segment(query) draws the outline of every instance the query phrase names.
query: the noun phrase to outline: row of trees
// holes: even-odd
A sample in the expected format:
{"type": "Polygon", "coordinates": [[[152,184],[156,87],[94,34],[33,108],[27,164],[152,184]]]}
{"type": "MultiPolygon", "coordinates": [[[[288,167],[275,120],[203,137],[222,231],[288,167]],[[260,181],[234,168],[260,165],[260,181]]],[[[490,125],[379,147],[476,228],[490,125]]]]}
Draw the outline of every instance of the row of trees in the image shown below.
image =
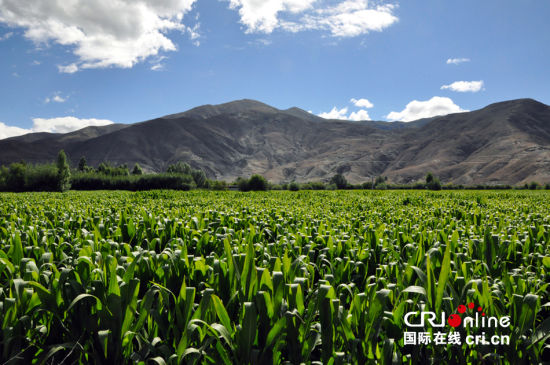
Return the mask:
{"type": "Polygon", "coordinates": [[[300,183],[294,182],[277,185],[269,183],[263,176],[256,174],[247,179],[242,177],[229,184],[223,181],[209,180],[204,172],[199,169],[193,169],[188,163],[178,162],[168,166],[164,173],[145,174],[138,162],[130,170],[126,164],[116,166],[106,162],[102,162],[95,168],[88,165],[85,156],[81,158],[76,169],[71,170],[65,151],[60,151],[55,164],[43,164],[33,165],[22,162],[0,167],[0,191],[66,191],[70,189],[79,190],[135,190],[168,189],[188,190],[195,188],[203,188],[215,190],[225,190],[230,189],[244,191],[289,190],[293,191],[304,190],[367,189],[427,189],[431,190],[452,189],[538,189],[543,188],[550,189],[550,183],[543,187],[535,182],[520,187],[504,186],[489,186],[479,185],[473,186],[451,185],[442,185],[439,179],[431,173],[426,174],[425,181],[407,185],[388,184],[387,177],[379,176],[371,181],[360,184],[350,184],[342,174],[336,174],[327,182],[316,182],[300,183]]]}
{"type": "MultiPolygon", "coordinates": [[[[12,191],[16,192],[27,191],[66,191],[70,189],[79,190],[135,190],[168,189],[188,190],[194,188],[204,188],[209,187],[210,183],[203,170],[194,169],[187,163],[179,162],[168,166],[165,172],[145,175],[140,165],[136,163],[131,171],[126,164],[115,166],[107,162],[101,162],[97,168],[88,165],[85,158],[81,158],[76,169],[71,171],[65,151],[61,150],[58,155],[56,164],[39,164],[33,165],[22,162],[0,167],[0,191],[12,191]]],[[[225,188],[225,184],[212,184],[219,188],[225,188]]]]}
{"type": "Polygon", "coordinates": [[[189,190],[195,188],[206,188],[208,185],[208,180],[204,171],[197,169],[193,169],[189,164],[182,162],[178,162],[168,166],[165,172],[150,174],[144,174],[143,170],[137,162],[130,171],[126,164],[114,166],[107,162],[103,162],[96,168],[87,165],[86,158],[82,157],[79,162],[77,171],[72,178],[72,185],[74,190],[135,190],[168,189],[189,190]]]}
{"type": "Polygon", "coordinates": [[[8,167],[4,166],[0,166],[0,191],[13,191],[17,192],[22,191],[68,191],[71,187],[71,173],[65,152],[62,149],[58,154],[56,164],[51,164],[29,165],[23,162],[13,163],[8,167]]]}
{"type": "Polygon", "coordinates": [[[526,183],[520,186],[504,185],[484,185],[480,184],[472,185],[459,185],[449,184],[443,185],[439,179],[431,173],[428,173],[423,182],[416,182],[412,184],[394,184],[388,183],[387,177],[379,176],[371,181],[359,184],[354,184],[348,183],[344,176],[337,174],[332,177],[327,183],[317,182],[299,183],[295,182],[279,185],[270,185],[270,189],[278,189],[295,191],[300,190],[319,190],[354,189],[369,190],[373,189],[380,190],[392,189],[407,190],[482,190],[509,190],[513,189],[528,190],[532,190],[543,189],[550,190],[550,184],[542,185],[536,182],[526,183]]]}

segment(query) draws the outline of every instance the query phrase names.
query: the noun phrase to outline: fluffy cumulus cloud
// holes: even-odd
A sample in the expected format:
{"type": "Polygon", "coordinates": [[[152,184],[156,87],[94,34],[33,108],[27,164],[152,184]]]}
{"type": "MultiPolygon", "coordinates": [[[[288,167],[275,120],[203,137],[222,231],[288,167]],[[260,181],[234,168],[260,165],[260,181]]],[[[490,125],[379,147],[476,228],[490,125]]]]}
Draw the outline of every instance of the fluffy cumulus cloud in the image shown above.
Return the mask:
{"type": "Polygon", "coordinates": [[[339,109],[337,107],[333,107],[333,109],[329,112],[324,112],[317,115],[319,116],[326,119],[346,119],[347,121],[347,116],[348,108],[346,107],[339,109]]]}
{"type": "Polygon", "coordinates": [[[333,37],[354,37],[373,31],[382,31],[399,20],[394,14],[396,6],[391,4],[384,4],[370,5],[367,0],[351,0],[341,1],[335,5],[333,1],[313,0],[230,0],[230,8],[238,9],[242,24],[246,27],[246,32],[251,33],[257,32],[270,33],[276,29],[294,32],[313,30],[328,31],[333,37]]]}
{"type": "Polygon", "coordinates": [[[372,108],[374,105],[367,99],[362,98],[358,99],[353,98],[349,101],[357,107],[364,108],[372,108]]]}
{"type": "Polygon", "coordinates": [[[317,115],[323,118],[330,119],[349,120],[358,121],[371,120],[371,119],[366,108],[372,108],[374,105],[367,99],[362,98],[358,99],[352,98],[349,102],[360,109],[352,112],[348,115],[348,107],[339,108],[335,107],[329,112],[324,112],[317,115]]]}
{"type": "Polygon", "coordinates": [[[92,126],[105,126],[113,123],[112,121],[103,119],[81,119],[70,116],[65,117],[51,118],[50,119],[40,118],[34,118],[32,128],[28,129],[10,126],[0,122],[0,139],[2,139],[17,136],[29,133],[39,132],[60,133],[67,133],[87,127],[92,126]]]}
{"type": "Polygon", "coordinates": [[[443,90],[449,90],[457,92],[474,92],[472,93],[478,92],[483,89],[484,83],[481,79],[480,81],[457,81],[452,83],[448,85],[444,85],[440,88],[443,90]]]}
{"type": "Polygon", "coordinates": [[[309,9],[316,0],[230,0],[230,8],[234,9],[238,9],[242,24],[246,26],[247,32],[261,32],[270,33],[276,28],[280,26],[280,21],[278,17],[279,13],[284,12],[292,13],[296,14],[309,9]]]}
{"type": "Polygon", "coordinates": [[[467,62],[470,62],[470,59],[468,58],[450,58],[445,62],[448,64],[452,64],[456,65],[467,62]]]}
{"type": "Polygon", "coordinates": [[[99,119],[91,118],[93,119],[81,119],[70,116],[65,117],[51,118],[50,119],[38,118],[33,118],[33,132],[65,133],[71,132],[85,127],[94,126],[103,126],[113,124],[113,122],[109,120],[99,119]]]}
{"type": "Polygon", "coordinates": [[[442,115],[468,111],[462,109],[449,98],[445,97],[437,97],[437,96],[425,101],[414,100],[407,104],[404,110],[397,112],[394,111],[388,114],[386,118],[391,121],[402,121],[406,122],[442,115]]]}
{"type": "Polygon", "coordinates": [[[351,120],[358,121],[369,120],[371,119],[367,111],[363,109],[353,112],[349,115],[348,119],[351,120]]]}
{"type": "Polygon", "coordinates": [[[1,122],[0,123],[0,139],[3,139],[21,135],[31,132],[29,130],[17,127],[7,125],[1,122]]]}
{"type": "Polygon", "coordinates": [[[183,15],[190,11],[195,0],[108,0],[26,0],[0,0],[0,22],[9,26],[23,28],[25,37],[38,44],[47,44],[51,42],[70,47],[76,56],[75,62],[59,65],[59,72],[72,73],[84,68],[118,67],[129,68],[138,62],[164,51],[176,51],[176,46],[168,36],[169,31],[189,32],[192,38],[197,38],[197,29],[188,27],[183,24],[183,15]]]}

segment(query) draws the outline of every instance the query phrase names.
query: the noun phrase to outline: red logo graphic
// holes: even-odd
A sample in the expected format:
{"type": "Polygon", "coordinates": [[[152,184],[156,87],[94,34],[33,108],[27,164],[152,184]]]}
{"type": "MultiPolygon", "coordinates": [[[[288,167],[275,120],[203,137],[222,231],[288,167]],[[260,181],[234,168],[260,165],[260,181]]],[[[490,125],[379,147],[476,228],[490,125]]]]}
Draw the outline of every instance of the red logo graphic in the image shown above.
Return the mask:
{"type": "Polygon", "coordinates": [[[457,314],[453,314],[449,316],[447,321],[450,326],[455,328],[459,326],[462,322],[462,318],[458,315],[457,314]]]}
{"type": "MultiPolygon", "coordinates": [[[[448,317],[447,321],[450,326],[455,328],[461,325],[462,321],[462,316],[461,318],[460,314],[464,314],[467,310],[466,305],[459,305],[457,309],[457,310],[459,314],[452,314],[448,317]]],[[[476,305],[472,302],[468,303],[468,309],[474,309],[476,305]]],[[[482,312],[482,316],[485,316],[485,313],[481,311],[483,310],[481,306],[478,306],[477,309],[478,312],[482,312]]]]}

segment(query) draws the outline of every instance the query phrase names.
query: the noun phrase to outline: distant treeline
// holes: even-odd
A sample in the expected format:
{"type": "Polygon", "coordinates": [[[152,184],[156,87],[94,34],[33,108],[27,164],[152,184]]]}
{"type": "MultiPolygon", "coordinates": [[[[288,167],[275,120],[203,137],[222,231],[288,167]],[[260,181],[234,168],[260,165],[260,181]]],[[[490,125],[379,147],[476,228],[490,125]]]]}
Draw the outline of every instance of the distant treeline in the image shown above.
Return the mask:
{"type": "Polygon", "coordinates": [[[276,184],[270,183],[262,175],[254,175],[249,178],[239,178],[231,183],[208,179],[203,170],[193,168],[185,162],[178,162],[168,166],[165,172],[145,174],[139,164],[135,164],[131,170],[125,165],[114,166],[108,162],[101,163],[96,168],[87,165],[85,157],[81,158],[77,167],[71,170],[65,152],[60,150],[56,163],[46,164],[31,164],[20,162],[0,167],[0,191],[22,192],[27,191],[65,191],[70,189],[77,190],[129,190],[136,191],[141,190],[164,189],[187,190],[198,188],[216,190],[260,191],[271,190],[288,190],[292,191],[305,190],[370,189],[382,190],[391,189],[443,190],[478,189],[550,189],[550,184],[543,185],[533,182],[519,186],[505,185],[464,185],[442,184],[438,178],[431,173],[426,174],[425,181],[408,184],[392,184],[387,182],[387,177],[378,176],[370,181],[360,184],[350,184],[342,174],[335,174],[327,183],[322,181],[302,183],[295,182],[276,184]]]}
{"type": "Polygon", "coordinates": [[[181,162],[170,165],[164,173],[145,174],[139,164],[135,164],[131,171],[126,165],[114,166],[107,162],[103,162],[96,168],[87,165],[85,157],[81,158],[76,169],[70,169],[64,151],[59,151],[57,164],[28,164],[24,162],[13,163],[8,166],[0,166],[0,191],[22,192],[27,191],[65,191],[70,189],[75,190],[141,190],[166,189],[189,190],[195,188],[205,188],[219,185],[208,180],[205,173],[201,170],[191,168],[189,164],[181,162]]]}
{"type": "Polygon", "coordinates": [[[479,184],[473,185],[451,184],[442,184],[438,178],[429,172],[425,177],[425,181],[408,184],[396,184],[388,183],[387,177],[379,176],[370,181],[359,184],[352,184],[348,182],[342,174],[337,174],[332,177],[328,183],[318,182],[299,183],[293,182],[287,184],[275,185],[270,186],[272,189],[289,190],[295,191],[300,190],[334,190],[338,189],[355,190],[509,190],[513,189],[518,190],[536,190],[543,189],[550,190],[550,184],[542,185],[536,182],[527,183],[522,185],[487,185],[479,184]]]}

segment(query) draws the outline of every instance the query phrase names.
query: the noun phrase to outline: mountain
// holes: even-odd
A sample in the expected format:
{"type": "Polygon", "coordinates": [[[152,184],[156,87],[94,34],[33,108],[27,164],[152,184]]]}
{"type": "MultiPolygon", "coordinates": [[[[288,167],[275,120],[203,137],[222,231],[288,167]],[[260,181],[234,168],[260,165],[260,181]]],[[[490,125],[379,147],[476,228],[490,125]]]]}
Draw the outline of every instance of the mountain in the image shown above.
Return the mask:
{"type": "Polygon", "coordinates": [[[22,160],[33,163],[54,161],[58,150],[64,149],[75,166],[81,156],[85,156],[89,164],[96,165],[103,161],[132,166],[137,162],[147,171],[162,171],[170,164],[181,160],[205,171],[209,177],[231,181],[237,177],[260,173],[273,182],[326,180],[336,173],[342,173],[353,183],[368,181],[375,176],[381,175],[396,183],[408,183],[421,180],[429,170],[441,178],[444,183],[469,184],[515,184],[533,181],[544,183],[550,182],[550,107],[531,99],[519,99],[490,105],[480,110],[424,119],[413,122],[391,122],[326,120],[298,108],[280,110],[254,100],[241,100],[219,105],[206,105],[184,112],[130,125],[115,124],[103,127],[91,127],[67,134],[38,133],[0,140],[0,165],[22,160]]]}

